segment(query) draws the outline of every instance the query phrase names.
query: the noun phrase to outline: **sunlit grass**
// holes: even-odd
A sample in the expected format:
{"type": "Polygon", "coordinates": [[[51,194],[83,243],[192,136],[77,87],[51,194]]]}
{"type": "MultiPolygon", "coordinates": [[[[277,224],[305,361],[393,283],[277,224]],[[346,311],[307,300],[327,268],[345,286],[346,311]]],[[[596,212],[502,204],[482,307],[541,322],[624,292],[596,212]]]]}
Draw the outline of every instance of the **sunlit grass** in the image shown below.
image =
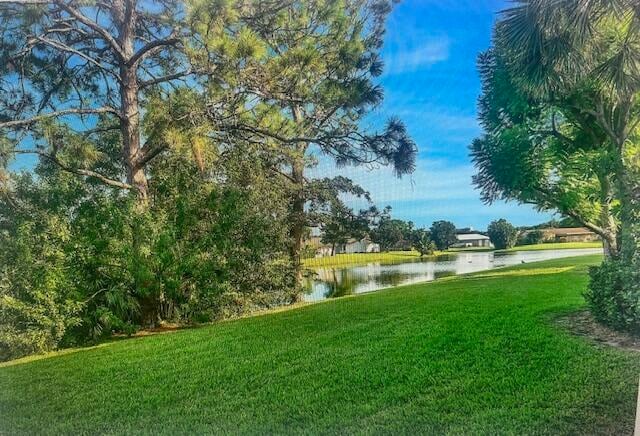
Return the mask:
{"type": "Polygon", "coordinates": [[[368,253],[338,254],[334,256],[320,257],[321,258],[304,259],[304,267],[323,267],[349,265],[377,262],[389,263],[414,259],[418,259],[421,255],[416,251],[390,251],[392,252],[368,253]]]}
{"type": "Polygon", "coordinates": [[[503,277],[513,277],[530,276],[554,274],[560,274],[572,270],[574,266],[568,266],[564,267],[542,268],[529,269],[531,268],[524,269],[520,268],[514,269],[516,267],[492,270],[490,272],[476,273],[467,277],[474,278],[503,277]]]}
{"type": "Polygon", "coordinates": [[[558,329],[549,319],[556,315],[582,309],[587,267],[601,261],[598,255],[529,264],[442,281],[404,287],[309,305],[285,311],[166,334],[113,342],[107,346],[20,363],[0,369],[0,434],[141,434],[226,434],[267,433],[348,434],[354,433],[417,434],[631,434],[640,361],[637,354],[602,347],[558,329]]]}
{"type": "Polygon", "coordinates": [[[527,245],[518,246],[505,250],[499,250],[505,252],[524,251],[543,250],[573,249],[602,248],[602,242],[598,241],[593,242],[576,242],[554,243],[547,243],[527,245]]]}
{"type": "MultiPolygon", "coordinates": [[[[308,259],[303,260],[304,266],[308,268],[348,266],[379,262],[382,263],[392,263],[419,259],[420,255],[417,251],[390,251],[392,252],[373,253],[337,254],[339,255],[308,259]]],[[[540,250],[574,249],[602,248],[602,242],[576,242],[574,243],[549,243],[519,246],[505,250],[498,250],[498,252],[531,251],[540,250]]],[[[453,248],[445,252],[437,252],[430,256],[425,256],[424,258],[431,258],[448,253],[451,254],[470,251],[477,252],[493,251],[493,249],[485,247],[468,247],[466,248],[453,248]]]]}

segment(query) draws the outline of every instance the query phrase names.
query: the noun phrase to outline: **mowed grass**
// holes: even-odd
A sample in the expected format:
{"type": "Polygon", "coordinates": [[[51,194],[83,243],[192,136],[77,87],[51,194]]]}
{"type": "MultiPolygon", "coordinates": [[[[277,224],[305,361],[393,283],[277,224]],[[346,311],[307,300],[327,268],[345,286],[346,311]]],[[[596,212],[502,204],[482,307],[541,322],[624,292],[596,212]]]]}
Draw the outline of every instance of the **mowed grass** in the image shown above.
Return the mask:
{"type": "Polygon", "coordinates": [[[69,433],[145,434],[223,433],[315,433],[586,434],[628,434],[632,433],[640,358],[637,353],[601,347],[559,329],[552,321],[556,315],[584,308],[581,293],[587,282],[586,267],[599,261],[598,255],[544,262],[330,301],[291,310],[173,333],[113,342],[96,348],[0,367],[0,434],[69,433]]]}
{"type": "Polygon", "coordinates": [[[574,249],[603,248],[602,242],[598,241],[593,242],[575,242],[553,243],[545,243],[528,245],[516,246],[512,248],[505,250],[499,250],[502,252],[527,251],[542,250],[574,249]]]}
{"type": "Polygon", "coordinates": [[[418,259],[421,255],[416,251],[389,251],[391,252],[371,253],[362,253],[340,254],[325,257],[306,259],[303,262],[304,266],[309,268],[318,267],[326,267],[345,266],[357,264],[364,264],[372,262],[390,263],[397,262],[405,262],[412,259],[418,259]]]}
{"type": "MultiPolygon", "coordinates": [[[[390,263],[405,262],[408,260],[416,260],[421,257],[417,251],[390,251],[392,252],[340,254],[334,256],[306,259],[302,262],[306,268],[331,267],[335,267],[355,265],[379,262],[380,263],[390,263]]],[[[571,242],[567,243],[547,243],[517,246],[506,250],[497,250],[497,252],[532,251],[541,250],[575,249],[598,248],[602,248],[602,242],[571,242]]],[[[424,256],[425,259],[436,257],[441,255],[454,254],[458,252],[462,252],[473,251],[477,252],[494,251],[494,248],[482,247],[469,247],[465,248],[452,248],[447,251],[442,252],[438,251],[432,255],[424,256]]]]}

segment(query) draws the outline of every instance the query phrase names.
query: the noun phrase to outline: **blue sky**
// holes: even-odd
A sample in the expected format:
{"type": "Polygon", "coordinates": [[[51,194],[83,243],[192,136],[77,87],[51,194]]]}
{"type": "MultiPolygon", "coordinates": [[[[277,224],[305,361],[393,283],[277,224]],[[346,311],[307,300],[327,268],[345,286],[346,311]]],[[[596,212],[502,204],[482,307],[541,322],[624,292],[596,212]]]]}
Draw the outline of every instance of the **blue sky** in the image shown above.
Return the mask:
{"type": "Polygon", "coordinates": [[[552,215],[537,213],[532,207],[511,202],[487,206],[480,201],[478,192],[472,188],[471,180],[474,170],[468,155],[468,145],[481,131],[476,119],[476,103],[481,89],[476,66],[477,54],[489,47],[492,27],[498,11],[508,6],[507,1],[491,0],[403,0],[394,10],[388,19],[383,56],[386,70],[381,79],[385,92],[385,103],[371,118],[371,128],[381,128],[376,124],[393,115],[400,116],[420,149],[416,172],[411,176],[398,180],[385,168],[343,168],[337,171],[328,160],[321,159],[318,167],[311,172],[315,175],[345,174],[371,192],[374,203],[381,207],[391,204],[394,217],[411,220],[419,226],[429,226],[434,220],[443,219],[451,220],[460,227],[483,229],[494,219],[505,218],[517,225],[534,224],[551,219],[552,215]]]}
{"type": "MultiPolygon", "coordinates": [[[[494,219],[505,218],[517,225],[529,225],[549,220],[553,216],[536,212],[532,207],[514,202],[484,205],[470,182],[474,169],[468,156],[468,145],[481,131],[476,119],[476,103],[481,89],[476,66],[477,54],[489,47],[492,26],[498,12],[508,6],[507,0],[403,0],[394,10],[388,19],[383,54],[386,69],[380,80],[385,92],[384,104],[366,121],[371,129],[379,129],[388,117],[397,116],[403,120],[419,148],[419,155],[415,174],[396,179],[388,168],[353,167],[336,169],[329,158],[319,158],[319,165],[310,172],[311,176],[330,176],[341,174],[351,178],[370,192],[374,203],[380,207],[391,205],[394,217],[410,220],[422,227],[440,219],[452,220],[457,226],[483,229],[494,219]]],[[[34,161],[24,157],[14,164],[14,168],[30,167],[34,161]]],[[[362,202],[352,202],[351,206],[358,208],[363,206],[362,202]]]]}

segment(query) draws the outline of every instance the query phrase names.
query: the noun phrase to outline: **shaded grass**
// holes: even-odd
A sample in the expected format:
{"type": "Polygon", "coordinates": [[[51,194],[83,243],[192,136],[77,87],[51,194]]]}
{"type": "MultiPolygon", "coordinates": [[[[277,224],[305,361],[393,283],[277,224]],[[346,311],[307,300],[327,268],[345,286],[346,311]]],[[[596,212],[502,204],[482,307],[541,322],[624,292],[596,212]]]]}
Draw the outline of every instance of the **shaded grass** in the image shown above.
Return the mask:
{"type": "Polygon", "coordinates": [[[587,266],[599,262],[600,256],[591,256],[530,264],[437,282],[404,287],[310,305],[298,309],[168,334],[114,342],[101,347],[0,368],[0,434],[50,433],[394,433],[629,434],[632,427],[640,359],[637,354],[600,347],[553,327],[550,317],[582,308],[587,266]]]}

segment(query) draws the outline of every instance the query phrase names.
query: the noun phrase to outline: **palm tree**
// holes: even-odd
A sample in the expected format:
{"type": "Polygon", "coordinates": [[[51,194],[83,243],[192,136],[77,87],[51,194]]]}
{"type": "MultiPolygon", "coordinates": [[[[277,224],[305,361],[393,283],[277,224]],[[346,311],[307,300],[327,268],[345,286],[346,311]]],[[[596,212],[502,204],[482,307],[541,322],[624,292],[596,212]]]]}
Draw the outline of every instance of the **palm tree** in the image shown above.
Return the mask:
{"type": "Polygon", "coordinates": [[[516,5],[504,11],[495,31],[494,39],[496,48],[509,58],[509,68],[518,85],[533,98],[551,103],[560,99],[571,102],[578,111],[588,115],[608,138],[603,144],[614,158],[614,175],[617,197],[620,202],[620,227],[619,237],[621,257],[629,259],[636,253],[638,231],[634,227],[640,208],[640,185],[637,180],[640,173],[639,127],[640,119],[640,4],[635,0],[518,0],[516,5]]]}

